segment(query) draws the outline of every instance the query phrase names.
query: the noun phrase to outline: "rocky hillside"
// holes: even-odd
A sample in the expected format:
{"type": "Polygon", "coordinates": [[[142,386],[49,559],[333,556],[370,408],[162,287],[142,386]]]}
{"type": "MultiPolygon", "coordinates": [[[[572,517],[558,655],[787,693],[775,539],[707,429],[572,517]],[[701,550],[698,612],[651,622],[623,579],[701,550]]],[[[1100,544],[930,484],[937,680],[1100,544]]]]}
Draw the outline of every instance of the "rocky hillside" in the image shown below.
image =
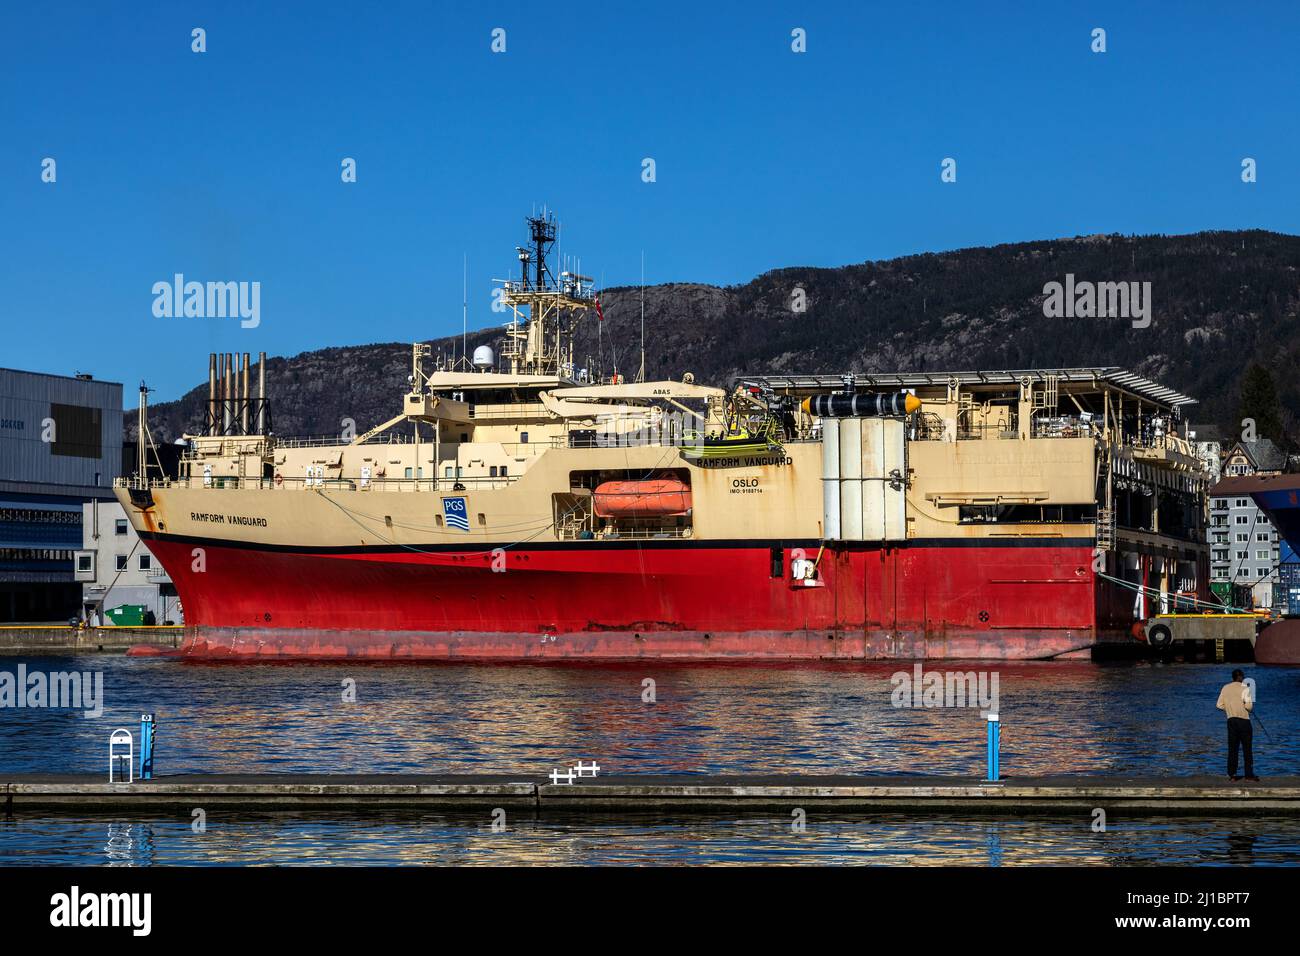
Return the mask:
{"type": "MultiPolygon", "coordinates": [[[[960,250],[831,268],[790,267],[765,274],[743,285],[723,288],[696,284],[668,284],[645,289],[646,377],[677,377],[690,370],[700,382],[723,384],[743,373],[815,373],[1122,366],[1202,399],[1193,421],[1215,424],[1235,435],[1240,380],[1254,362],[1267,367],[1278,387],[1282,421],[1293,436],[1300,409],[1300,237],[1257,231],[1134,237],[1104,235],[960,250]],[[1079,282],[1151,282],[1151,326],[1137,329],[1125,318],[1045,318],[1044,284],[1064,281],[1068,272],[1079,282]],[[804,312],[791,308],[802,293],[804,312]]],[[[354,419],[359,432],[394,415],[409,370],[410,344],[392,343],[334,348],[268,360],[268,386],[278,435],[338,434],[343,418],[354,419]]],[[[640,290],[616,287],[601,294],[606,322],[586,321],[577,338],[577,355],[610,372],[615,356],[620,370],[632,378],[639,364],[640,290]]],[[[156,438],[170,440],[202,423],[205,382],[178,401],[154,406],[150,417],[156,438]]],[[[470,335],[469,347],[501,344],[495,327],[470,335]]],[[[433,342],[435,354],[459,349],[459,336],[433,342]]]]}

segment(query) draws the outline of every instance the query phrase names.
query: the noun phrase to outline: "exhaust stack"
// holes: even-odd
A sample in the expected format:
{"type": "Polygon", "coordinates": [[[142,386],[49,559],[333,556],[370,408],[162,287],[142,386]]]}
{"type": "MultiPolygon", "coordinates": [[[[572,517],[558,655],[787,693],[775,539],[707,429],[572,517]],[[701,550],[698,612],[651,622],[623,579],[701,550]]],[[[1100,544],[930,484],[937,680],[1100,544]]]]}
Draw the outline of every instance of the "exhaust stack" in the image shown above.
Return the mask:
{"type": "Polygon", "coordinates": [[[251,400],[250,381],[250,353],[243,353],[242,360],[241,391],[241,411],[240,418],[241,434],[248,435],[250,426],[250,404],[251,400]]]}
{"type": "Polygon", "coordinates": [[[217,361],[216,353],[209,353],[209,386],[207,416],[207,434],[211,436],[217,434],[216,421],[217,361]]]}
{"type": "Polygon", "coordinates": [[[266,379],[265,374],[266,352],[259,352],[258,369],[258,402],[256,420],[258,434],[266,435],[266,417],[265,413],[266,393],[266,379]]]}
{"type": "Polygon", "coordinates": [[[227,435],[231,434],[232,420],[233,389],[234,381],[233,361],[234,357],[233,353],[225,353],[225,368],[223,394],[223,425],[222,434],[227,435]]]}

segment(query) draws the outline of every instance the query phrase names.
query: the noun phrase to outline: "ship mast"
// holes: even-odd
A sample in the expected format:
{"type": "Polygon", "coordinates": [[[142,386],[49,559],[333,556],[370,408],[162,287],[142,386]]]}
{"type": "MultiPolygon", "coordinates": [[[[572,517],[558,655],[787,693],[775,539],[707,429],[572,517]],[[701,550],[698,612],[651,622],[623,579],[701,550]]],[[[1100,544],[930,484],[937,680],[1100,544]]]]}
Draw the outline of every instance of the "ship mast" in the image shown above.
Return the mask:
{"type": "Polygon", "coordinates": [[[593,279],[564,270],[557,279],[550,271],[547,256],[556,239],[557,224],[553,214],[543,211],[542,215],[527,218],[531,245],[517,248],[520,265],[519,280],[503,280],[501,301],[513,311],[512,321],[507,327],[502,357],[509,361],[511,374],[553,375],[569,380],[574,378],[573,333],[577,323],[593,304],[593,279]]]}

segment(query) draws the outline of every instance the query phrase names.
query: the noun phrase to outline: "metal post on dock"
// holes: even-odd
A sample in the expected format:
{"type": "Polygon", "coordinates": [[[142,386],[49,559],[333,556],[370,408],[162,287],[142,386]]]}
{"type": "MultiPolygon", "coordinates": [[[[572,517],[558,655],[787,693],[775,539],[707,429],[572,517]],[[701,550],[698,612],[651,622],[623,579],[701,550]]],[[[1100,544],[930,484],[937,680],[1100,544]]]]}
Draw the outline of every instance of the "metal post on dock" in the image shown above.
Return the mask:
{"type": "Polygon", "coordinates": [[[139,778],[146,781],[152,777],[156,723],[154,714],[141,714],[141,736],[139,778]]]}
{"type": "Polygon", "coordinates": [[[1000,726],[999,715],[995,713],[988,713],[987,718],[987,781],[996,783],[1000,778],[999,754],[1000,742],[1000,726]]]}
{"type": "Polygon", "coordinates": [[[110,767],[109,784],[113,783],[115,767],[118,761],[123,761],[128,784],[134,781],[134,743],[130,731],[124,728],[118,728],[111,733],[109,744],[109,761],[110,767]]]}

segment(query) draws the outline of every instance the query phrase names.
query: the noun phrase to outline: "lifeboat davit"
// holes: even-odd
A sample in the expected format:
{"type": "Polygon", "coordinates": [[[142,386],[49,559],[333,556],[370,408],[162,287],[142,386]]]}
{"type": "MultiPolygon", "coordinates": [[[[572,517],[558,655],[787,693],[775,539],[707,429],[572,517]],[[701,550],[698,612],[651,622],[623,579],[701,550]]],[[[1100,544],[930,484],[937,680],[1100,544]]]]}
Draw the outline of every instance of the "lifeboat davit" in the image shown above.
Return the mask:
{"type": "Polygon", "coordinates": [[[597,486],[594,492],[594,507],[596,516],[609,518],[654,517],[678,516],[688,514],[692,507],[691,487],[676,477],[663,479],[607,481],[597,486]]]}

